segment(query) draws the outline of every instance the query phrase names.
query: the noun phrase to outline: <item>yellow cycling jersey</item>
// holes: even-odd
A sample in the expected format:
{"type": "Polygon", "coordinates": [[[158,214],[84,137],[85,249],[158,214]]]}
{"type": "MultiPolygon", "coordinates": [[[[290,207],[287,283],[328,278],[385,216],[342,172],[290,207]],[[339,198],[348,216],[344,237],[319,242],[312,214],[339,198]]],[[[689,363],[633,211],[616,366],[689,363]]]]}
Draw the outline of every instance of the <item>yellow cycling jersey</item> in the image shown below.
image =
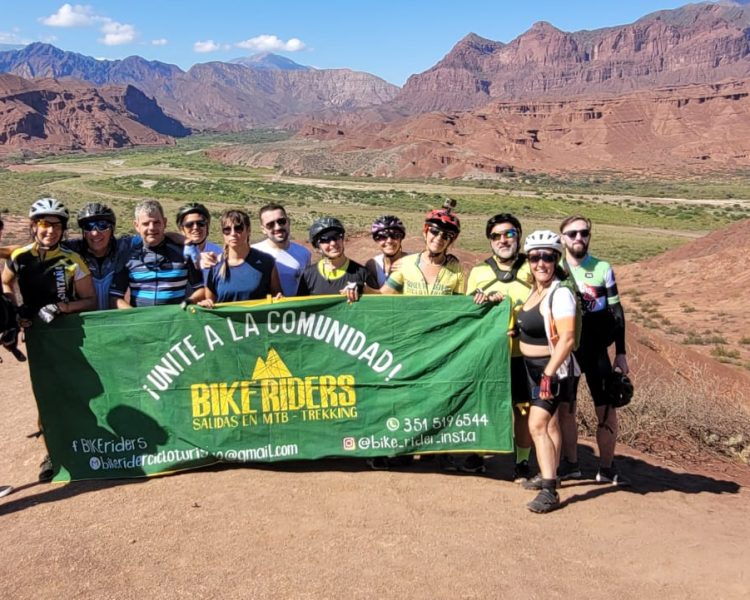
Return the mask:
{"type": "Polygon", "coordinates": [[[428,285],[424,275],[420,268],[421,262],[421,252],[403,257],[394,265],[394,269],[386,281],[386,285],[404,295],[446,295],[463,294],[465,288],[464,275],[459,262],[455,256],[448,255],[445,263],[441,268],[434,282],[428,285]]]}
{"type": "MultiPolygon", "coordinates": [[[[490,265],[485,262],[472,269],[469,275],[467,289],[467,294],[473,295],[475,291],[480,289],[487,294],[499,292],[511,303],[510,320],[508,324],[508,329],[514,329],[516,315],[529,295],[533,285],[533,277],[528,262],[524,262],[518,270],[516,276],[512,281],[504,282],[498,279],[494,270],[490,265]]],[[[512,356],[521,356],[518,336],[509,338],[512,356]]],[[[498,267],[502,271],[511,271],[510,266],[504,265],[492,257],[498,267]]]]}
{"type": "Polygon", "coordinates": [[[39,250],[37,244],[33,243],[15,250],[6,264],[7,268],[16,276],[19,288],[25,304],[36,312],[41,307],[52,303],[72,301],[76,299],[75,288],[75,281],[90,275],[89,269],[81,257],[76,253],[60,246],[42,253],[39,250]]]}

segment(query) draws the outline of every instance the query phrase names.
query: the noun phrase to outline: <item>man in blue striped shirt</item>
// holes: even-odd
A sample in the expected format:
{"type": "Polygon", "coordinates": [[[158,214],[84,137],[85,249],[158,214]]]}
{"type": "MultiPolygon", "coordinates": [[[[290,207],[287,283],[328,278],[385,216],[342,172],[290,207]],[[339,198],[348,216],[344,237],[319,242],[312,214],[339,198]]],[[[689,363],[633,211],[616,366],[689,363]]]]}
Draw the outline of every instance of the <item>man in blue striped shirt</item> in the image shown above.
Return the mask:
{"type": "Polygon", "coordinates": [[[134,227],[142,239],[142,243],[133,246],[124,267],[116,273],[110,290],[110,295],[116,307],[121,309],[171,304],[179,304],[190,297],[194,291],[204,286],[201,274],[190,261],[184,258],[182,245],[176,244],[165,237],[165,219],[163,209],[159,202],[147,199],[136,206],[134,227]],[[129,303],[125,296],[130,291],[129,303]]]}

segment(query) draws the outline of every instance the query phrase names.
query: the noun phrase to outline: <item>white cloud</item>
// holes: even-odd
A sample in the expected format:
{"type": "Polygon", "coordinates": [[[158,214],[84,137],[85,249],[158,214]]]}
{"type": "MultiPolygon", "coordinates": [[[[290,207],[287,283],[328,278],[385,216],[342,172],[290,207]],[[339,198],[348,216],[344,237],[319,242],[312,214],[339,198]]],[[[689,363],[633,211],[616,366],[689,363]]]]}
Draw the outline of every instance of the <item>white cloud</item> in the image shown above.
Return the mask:
{"type": "Polygon", "coordinates": [[[123,24],[112,20],[108,20],[101,26],[101,33],[105,35],[97,40],[97,41],[105,45],[110,46],[126,44],[132,42],[136,37],[136,30],[131,24],[123,24]]]}
{"type": "Polygon", "coordinates": [[[194,43],[193,48],[194,52],[201,53],[206,53],[215,52],[221,50],[227,50],[231,47],[227,44],[221,44],[217,43],[212,40],[207,40],[205,41],[199,41],[194,43]]]}
{"type": "Polygon", "coordinates": [[[59,8],[57,12],[40,20],[45,25],[53,27],[82,27],[95,25],[98,19],[93,13],[93,8],[88,5],[73,5],[66,3],[59,8]]]}
{"type": "Polygon", "coordinates": [[[97,41],[102,44],[112,46],[130,43],[137,37],[137,33],[133,25],[120,23],[108,17],[95,14],[93,7],[89,5],[72,4],[66,3],[59,8],[57,12],[45,18],[39,19],[43,24],[53,27],[91,27],[98,26],[102,36],[97,41]]]}
{"type": "Polygon", "coordinates": [[[263,34],[237,43],[234,45],[241,48],[264,52],[271,51],[277,51],[294,52],[302,50],[307,46],[298,38],[291,38],[285,42],[275,35],[263,34]]]}
{"type": "Polygon", "coordinates": [[[165,38],[158,38],[160,39],[155,39],[151,41],[151,44],[155,46],[164,46],[168,44],[168,40],[165,38]]]}
{"type": "Polygon", "coordinates": [[[18,44],[22,43],[20,38],[16,32],[0,32],[0,43],[7,44],[18,44]]]}

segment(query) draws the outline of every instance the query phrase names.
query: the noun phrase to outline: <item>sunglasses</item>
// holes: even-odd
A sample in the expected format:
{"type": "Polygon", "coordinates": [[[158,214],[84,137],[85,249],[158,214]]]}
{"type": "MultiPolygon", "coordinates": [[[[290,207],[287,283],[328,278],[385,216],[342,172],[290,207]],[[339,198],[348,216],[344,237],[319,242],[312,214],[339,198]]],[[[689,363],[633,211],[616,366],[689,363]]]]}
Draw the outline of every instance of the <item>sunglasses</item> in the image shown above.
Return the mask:
{"type": "Polygon", "coordinates": [[[583,229],[579,230],[571,230],[562,233],[570,239],[573,240],[580,234],[581,238],[588,238],[590,235],[590,229],[583,229]]]}
{"type": "Polygon", "coordinates": [[[340,241],[345,237],[339,233],[331,234],[321,236],[318,240],[318,244],[327,244],[331,243],[335,241],[340,241]]]}
{"type": "Polygon", "coordinates": [[[288,223],[288,218],[284,217],[271,221],[267,223],[263,224],[263,227],[267,229],[272,229],[276,225],[280,227],[285,227],[288,223]]]}
{"type": "Polygon", "coordinates": [[[457,236],[451,232],[444,231],[436,227],[430,227],[428,230],[432,236],[439,237],[444,240],[448,241],[452,241],[457,236]]]}
{"type": "Polygon", "coordinates": [[[554,253],[540,253],[536,254],[529,254],[528,259],[529,263],[534,264],[538,263],[540,260],[548,264],[552,264],[557,262],[557,255],[554,253]]]}
{"type": "Polygon", "coordinates": [[[373,234],[373,239],[376,241],[385,241],[389,239],[397,240],[401,240],[404,238],[404,234],[402,232],[398,231],[384,230],[373,234]]]}
{"type": "Polygon", "coordinates": [[[506,231],[494,232],[489,235],[491,241],[498,241],[504,238],[507,239],[513,239],[518,237],[518,231],[515,229],[504,230],[506,231]]]}
{"type": "Polygon", "coordinates": [[[44,220],[39,220],[35,222],[36,226],[40,229],[58,229],[56,228],[62,229],[62,221],[53,221],[55,222],[44,220]]]}
{"type": "Polygon", "coordinates": [[[85,232],[100,231],[98,232],[106,231],[112,228],[112,223],[108,221],[104,220],[99,220],[97,221],[92,221],[86,222],[82,224],[82,230],[85,232]]]}
{"type": "Polygon", "coordinates": [[[202,219],[200,220],[196,220],[187,222],[183,222],[183,228],[187,229],[200,228],[205,228],[207,225],[207,221],[202,219]]]}
{"type": "Polygon", "coordinates": [[[233,233],[243,233],[245,230],[245,224],[237,224],[235,225],[222,227],[222,233],[225,235],[230,235],[233,233]]]}

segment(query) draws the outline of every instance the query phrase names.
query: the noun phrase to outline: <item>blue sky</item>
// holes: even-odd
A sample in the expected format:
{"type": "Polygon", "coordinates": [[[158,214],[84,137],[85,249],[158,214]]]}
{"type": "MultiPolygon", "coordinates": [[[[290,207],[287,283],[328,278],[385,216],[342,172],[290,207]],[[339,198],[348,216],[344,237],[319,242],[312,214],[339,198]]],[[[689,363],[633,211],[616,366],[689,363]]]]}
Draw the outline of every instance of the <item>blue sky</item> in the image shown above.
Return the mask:
{"type": "Polygon", "coordinates": [[[497,41],[508,42],[524,32],[536,21],[544,20],[567,32],[629,23],[646,14],[687,4],[684,0],[630,0],[623,2],[566,0],[525,2],[498,0],[412,0],[318,0],[275,2],[267,0],[262,2],[231,0],[193,1],[154,0],[102,1],[78,4],[42,0],[1,2],[0,43],[49,42],[61,48],[99,58],[116,59],[132,55],[176,64],[185,70],[195,63],[230,59],[269,49],[297,62],[321,68],[345,67],[370,72],[400,86],[412,74],[422,72],[440,60],[458,40],[470,32],[497,41]]]}

